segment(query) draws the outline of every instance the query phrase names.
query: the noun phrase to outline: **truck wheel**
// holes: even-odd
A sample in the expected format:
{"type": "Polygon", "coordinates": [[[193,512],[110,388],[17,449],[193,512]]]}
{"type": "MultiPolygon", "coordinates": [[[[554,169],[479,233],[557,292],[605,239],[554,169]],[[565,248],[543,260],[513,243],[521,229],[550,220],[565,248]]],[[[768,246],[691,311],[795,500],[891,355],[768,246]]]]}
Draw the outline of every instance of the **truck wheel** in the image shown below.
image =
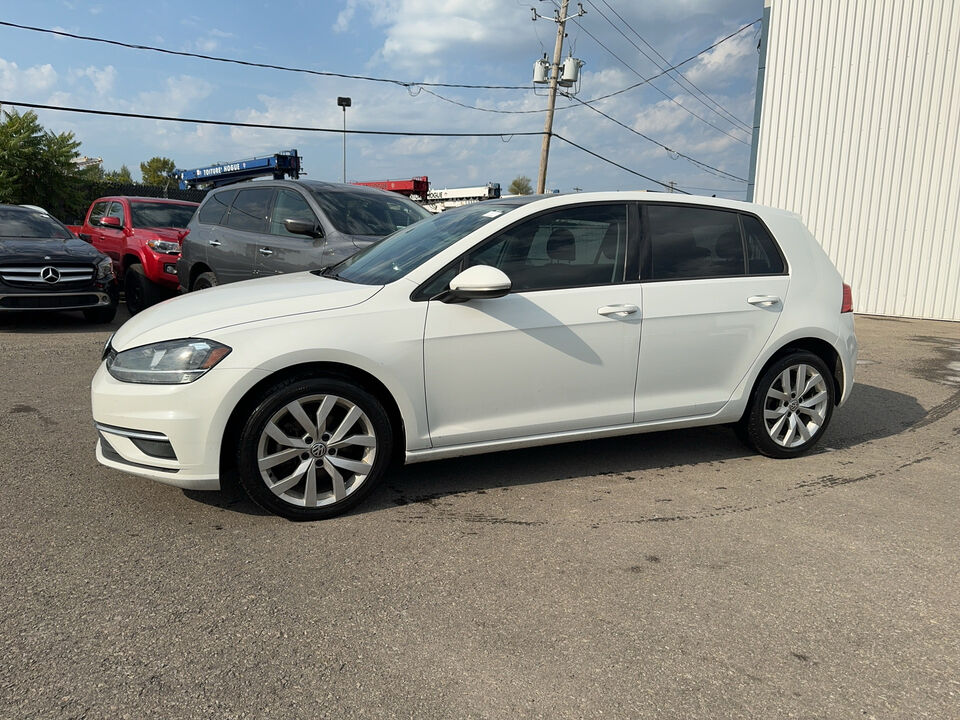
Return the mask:
{"type": "Polygon", "coordinates": [[[216,275],[212,272],[204,272],[197,276],[191,289],[194,291],[200,290],[217,286],[218,282],[216,275]]]}
{"type": "Polygon", "coordinates": [[[85,318],[88,322],[99,324],[104,324],[112,322],[115,317],[117,310],[116,304],[110,306],[104,307],[84,309],[83,314],[85,318]]]}
{"type": "Polygon", "coordinates": [[[147,279],[141,265],[135,264],[127,268],[124,278],[124,288],[126,300],[126,304],[131,315],[135,314],[159,301],[160,297],[159,288],[147,279]]]}

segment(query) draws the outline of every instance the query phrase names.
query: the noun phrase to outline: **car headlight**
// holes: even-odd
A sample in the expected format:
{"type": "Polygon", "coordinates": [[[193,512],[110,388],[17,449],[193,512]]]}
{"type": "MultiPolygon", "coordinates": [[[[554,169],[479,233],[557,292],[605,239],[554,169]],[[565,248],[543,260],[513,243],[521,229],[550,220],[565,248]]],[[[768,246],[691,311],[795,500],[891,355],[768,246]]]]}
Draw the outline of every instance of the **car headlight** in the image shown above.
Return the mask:
{"type": "Polygon", "coordinates": [[[124,382],[150,384],[185,384],[195,381],[216,365],[231,352],[231,348],[211,340],[190,338],[163,342],[137,347],[121,352],[109,351],[106,360],[108,372],[115,378],[124,382]]]}
{"type": "Polygon", "coordinates": [[[176,242],[156,239],[157,240],[148,240],[147,245],[158,253],[169,254],[179,254],[181,250],[180,244],[176,242]]]}
{"type": "Polygon", "coordinates": [[[96,279],[102,281],[113,279],[115,276],[112,260],[108,257],[97,263],[96,268],[96,279]]]}

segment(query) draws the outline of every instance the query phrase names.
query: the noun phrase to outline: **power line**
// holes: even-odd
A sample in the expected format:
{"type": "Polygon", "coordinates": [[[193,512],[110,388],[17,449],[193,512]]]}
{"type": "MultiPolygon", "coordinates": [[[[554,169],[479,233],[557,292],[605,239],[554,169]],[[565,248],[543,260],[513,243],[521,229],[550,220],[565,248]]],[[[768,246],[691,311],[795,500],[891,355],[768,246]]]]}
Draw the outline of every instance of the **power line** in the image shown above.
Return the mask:
{"type": "Polygon", "coordinates": [[[176,56],[188,57],[238,65],[321,76],[360,80],[392,84],[404,87],[421,86],[478,89],[531,90],[533,86],[481,85],[448,83],[409,82],[393,79],[316,70],[242,60],[190,52],[173,50],[152,46],[128,43],[99,37],[71,33],[64,31],[25,25],[0,20],[0,26],[2,26],[82,40],[112,45],[137,50],[142,50],[176,56]]]}
{"type": "MultiPolygon", "coordinates": [[[[692,116],[726,136],[744,145],[749,146],[749,143],[733,135],[679,103],[660,88],[650,83],[650,87],[692,116]]],[[[573,21],[590,37],[599,45],[629,70],[643,80],[635,86],[651,82],[645,78],[628,63],[621,58],[588,30],[577,20],[573,21]]],[[[665,70],[660,76],[666,74],[665,70]]],[[[604,97],[609,97],[613,94],[606,96],[604,97]]]]}
{"type": "Polygon", "coordinates": [[[695,54],[665,69],[661,72],[640,81],[620,90],[609,93],[592,99],[586,102],[591,103],[610,98],[623,93],[650,82],[694,60],[702,55],[743,32],[745,30],[761,22],[761,17],[745,25],[695,54]]]}
{"type": "MultiPolygon", "coordinates": [[[[732,124],[740,126],[748,132],[752,131],[751,126],[741,120],[688,79],[681,72],[677,72],[679,79],[670,74],[669,78],[683,89],[688,91],[692,88],[691,96],[709,110],[719,115],[732,124]],[[713,107],[704,102],[700,94],[712,103],[713,107]],[[683,87],[685,82],[688,87],[683,87]]],[[[593,2],[587,0],[597,13],[646,58],[661,70],[665,66],[646,52],[632,40],[593,2]]],[[[668,60],[640,35],[607,0],[600,0],[623,24],[630,31],[664,63],[669,64],[668,60]]]]}
{"type": "Polygon", "coordinates": [[[710,165],[671,148],[660,142],[629,126],[590,104],[588,101],[583,101],[571,95],[564,93],[565,96],[578,102],[587,107],[623,128],[662,148],[668,152],[683,158],[704,169],[723,176],[746,183],[748,180],[740,177],[716,167],[710,165]]]}
{"type": "Polygon", "coordinates": [[[0,100],[0,105],[8,105],[38,109],[104,116],[198,124],[248,128],[342,134],[393,136],[436,137],[497,137],[510,139],[514,136],[542,136],[542,131],[531,131],[502,133],[492,132],[433,132],[411,131],[353,130],[345,130],[341,128],[326,128],[307,126],[275,125],[269,124],[166,116],[51,105],[5,100],[0,100]]]}
{"type": "MultiPolygon", "coordinates": [[[[601,160],[632,174],[638,176],[670,190],[674,186],[655,179],[626,167],[597,153],[586,148],[556,133],[552,133],[553,137],[565,142],[601,160]]],[[[690,194],[681,190],[680,192],[684,194],[690,194]]]]}
{"type": "MultiPolygon", "coordinates": [[[[273,125],[260,123],[251,123],[165,116],[50,105],[4,100],[0,100],[0,105],[105,116],[196,124],[265,129],[342,134],[393,136],[436,137],[498,137],[506,141],[515,136],[541,136],[543,131],[535,131],[503,133],[463,133],[429,132],[362,130],[344,130],[340,128],[325,128],[302,126],[273,125]]],[[[669,185],[624,166],[553,132],[553,136],[605,162],[669,189],[669,185]]]]}

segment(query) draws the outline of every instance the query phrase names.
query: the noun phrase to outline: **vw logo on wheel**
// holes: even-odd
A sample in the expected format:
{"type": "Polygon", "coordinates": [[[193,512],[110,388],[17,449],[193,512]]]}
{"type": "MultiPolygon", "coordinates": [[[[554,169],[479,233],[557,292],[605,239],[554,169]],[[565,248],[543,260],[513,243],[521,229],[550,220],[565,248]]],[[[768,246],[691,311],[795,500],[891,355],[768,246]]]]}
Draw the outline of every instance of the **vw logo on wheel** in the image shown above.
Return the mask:
{"type": "Polygon", "coordinates": [[[61,273],[57,268],[50,266],[46,266],[40,272],[40,278],[44,281],[51,284],[56,283],[61,279],[61,273]]]}

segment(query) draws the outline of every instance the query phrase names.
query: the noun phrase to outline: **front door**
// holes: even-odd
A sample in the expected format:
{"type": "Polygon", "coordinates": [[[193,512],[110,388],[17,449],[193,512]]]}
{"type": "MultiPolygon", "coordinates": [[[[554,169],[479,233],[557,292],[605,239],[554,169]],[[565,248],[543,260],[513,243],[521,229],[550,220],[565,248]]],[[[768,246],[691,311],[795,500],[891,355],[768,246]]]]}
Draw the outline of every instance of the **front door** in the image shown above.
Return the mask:
{"type": "Polygon", "coordinates": [[[480,245],[448,270],[450,276],[470,265],[483,264],[501,268],[513,282],[513,291],[506,297],[449,304],[436,300],[429,301],[424,336],[424,371],[429,425],[433,447],[439,447],[632,423],[640,335],[641,283],[624,283],[629,234],[625,204],[567,208],[541,215],[508,229],[480,245]]]}

